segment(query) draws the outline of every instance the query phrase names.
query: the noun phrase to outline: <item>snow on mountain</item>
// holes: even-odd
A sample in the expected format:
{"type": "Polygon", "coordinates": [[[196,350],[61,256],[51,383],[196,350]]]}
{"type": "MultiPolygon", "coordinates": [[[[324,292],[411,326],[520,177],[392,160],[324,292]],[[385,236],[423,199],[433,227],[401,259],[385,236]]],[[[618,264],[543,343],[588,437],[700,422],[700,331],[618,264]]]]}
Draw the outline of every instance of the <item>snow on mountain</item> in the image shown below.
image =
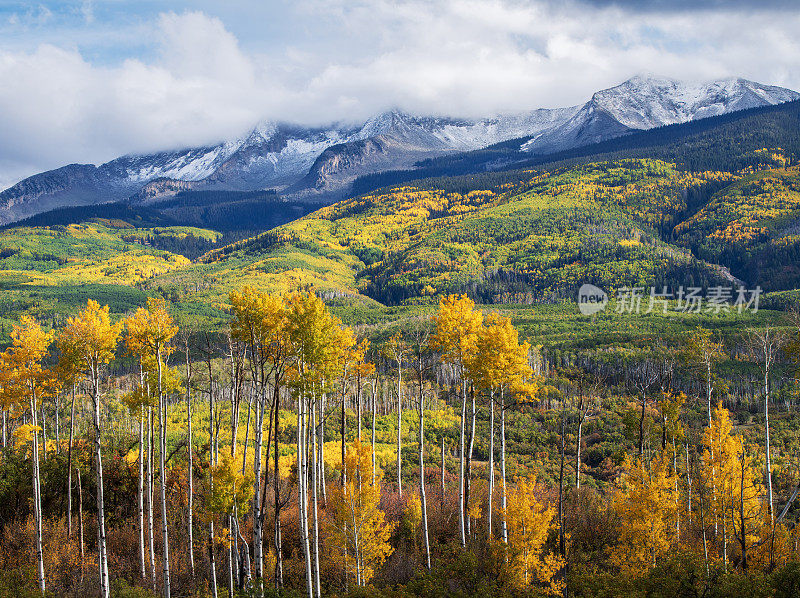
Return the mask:
{"type": "Polygon", "coordinates": [[[375,115],[360,126],[339,123],[313,128],[269,121],[260,122],[248,133],[210,146],[121,157],[97,167],[90,165],[72,165],[30,177],[0,193],[0,223],[10,222],[56,207],[132,199],[150,203],[181,190],[218,190],[249,191],[275,187],[285,195],[333,200],[346,193],[354,177],[385,170],[414,168],[416,161],[448,153],[473,150],[513,139],[524,139],[521,150],[543,154],[606,140],[636,130],[683,122],[753,107],[776,104],[800,98],[800,94],[790,90],[734,78],[702,84],[689,84],[664,78],[635,77],[617,86],[595,93],[587,103],[574,107],[535,110],[480,119],[464,119],[411,115],[395,109],[375,115]]]}
{"type": "Polygon", "coordinates": [[[776,104],[799,99],[800,94],[784,88],[765,85],[739,78],[724,79],[708,83],[686,83],[671,79],[636,76],[615,87],[597,92],[568,120],[549,129],[524,144],[522,150],[543,154],[600,141],[624,134],[630,130],[643,129],[686,122],[750,108],[776,104]]]}

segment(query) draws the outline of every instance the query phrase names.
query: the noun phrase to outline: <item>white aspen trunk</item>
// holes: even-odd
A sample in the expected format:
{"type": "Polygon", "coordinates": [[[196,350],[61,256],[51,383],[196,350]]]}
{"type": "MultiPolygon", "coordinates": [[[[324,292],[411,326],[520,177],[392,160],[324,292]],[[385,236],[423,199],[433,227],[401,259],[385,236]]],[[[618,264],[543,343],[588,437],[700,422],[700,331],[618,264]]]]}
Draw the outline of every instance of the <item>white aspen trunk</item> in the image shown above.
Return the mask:
{"type": "Polygon", "coordinates": [[[44,403],[43,401],[40,410],[41,408],[41,419],[39,422],[41,429],[42,437],[42,441],[40,455],[41,460],[46,462],[47,453],[46,448],[46,421],[44,403]]]}
{"type": "MultiPolygon", "coordinates": [[[[186,377],[187,375],[186,390],[187,422],[187,451],[188,455],[187,474],[187,500],[188,504],[187,523],[189,559],[192,578],[194,579],[195,575],[194,549],[193,542],[193,448],[192,419],[191,388],[190,390],[191,375],[191,370],[189,356],[188,338],[187,336],[186,347],[186,377]]],[[[144,561],[142,558],[142,569],[144,577],[144,561]]]]}
{"type": "Polygon", "coordinates": [[[54,397],[54,415],[55,433],[55,437],[56,447],[55,445],[56,454],[60,454],[60,418],[59,414],[60,402],[60,393],[56,393],[54,397]]]}
{"type": "MultiPolygon", "coordinates": [[[[765,398],[765,451],[766,461],[765,465],[768,497],[767,495],[771,523],[774,523],[773,490],[772,484],[771,465],[770,435],[769,412],[769,366],[765,364],[764,392],[765,398]]],[[[765,360],[769,360],[769,356],[765,356],[765,360]]]]}
{"type": "Polygon", "coordinates": [[[314,588],[316,598],[321,598],[320,568],[319,563],[319,536],[318,513],[318,488],[319,456],[317,442],[316,425],[317,427],[316,393],[312,393],[311,412],[312,436],[312,453],[313,457],[312,478],[313,496],[312,494],[313,536],[313,553],[314,557],[313,562],[314,588]]]}
{"type": "Polygon", "coordinates": [[[274,538],[276,554],[275,575],[275,588],[277,592],[283,584],[282,550],[280,515],[280,477],[279,454],[279,411],[280,395],[279,378],[276,376],[274,395],[274,408],[275,412],[274,427],[274,493],[275,509],[274,532],[274,538]]]}
{"type": "Polygon", "coordinates": [[[425,546],[426,568],[430,571],[431,565],[430,547],[428,529],[427,506],[425,483],[424,448],[424,409],[423,396],[420,386],[420,391],[418,411],[419,421],[419,434],[418,443],[419,447],[418,452],[420,471],[419,483],[420,485],[420,496],[422,515],[423,541],[425,546]]]}
{"type": "Polygon", "coordinates": [[[139,464],[137,494],[137,508],[138,512],[140,571],[142,579],[146,579],[145,534],[144,507],[144,465],[146,457],[146,452],[144,442],[144,409],[141,405],[139,408],[139,464]]]}
{"type": "MultiPolygon", "coordinates": [[[[304,558],[307,593],[309,598],[314,598],[314,587],[312,581],[311,558],[308,533],[307,502],[307,477],[305,448],[306,436],[304,429],[304,412],[305,394],[302,390],[298,398],[297,427],[297,460],[298,482],[298,491],[300,526],[301,541],[304,558]]],[[[302,374],[302,363],[301,365],[301,376],[302,374]]]]}
{"type": "Polygon", "coordinates": [[[376,436],[376,424],[377,392],[376,394],[377,378],[372,385],[372,403],[371,407],[372,411],[371,438],[371,448],[372,470],[372,485],[375,486],[376,480],[376,452],[375,448],[376,436]]]}
{"type": "Polygon", "coordinates": [[[463,379],[462,374],[461,391],[460,435],[459,466],[459,524],[460,540],[462,548],[466,546],[465,508],[464,507],[465,485],[464,469],[465,467],[465,445],[466,423],[466,383],[463,379]]]}
{"type": "MultiPolygon", "coordinates": [[[[357,380],[357,398],[356,402],[357,414],[357,437],[360,444],[362,437],[362,402],[361,375],[359,372],[357,380]]],[[[323,411],[324,414],[324,408],[323,411]]]]}
{"type": "MultiPolygon", "coordinates": [[[[213,379],[211,375],[211,366],[209,360],[208,364],[209,372],[209,461],[212,468],[216,463],[213,440],[214,436],[214,410],[213,387],[213,379]]],[[[208,543],[210,574],[213,598],[218,598],[218,592],[216,572],[216,564],[214,546],[214,521],[212,516],[209,522],[209,543],[208,543]]],[[[209,471],[209,487],[213,493],[213,471],[209,471]]]]}
{"type": "Polygon", "coordinates": [[[688,440],[685,443],[685,462],[686,470],[687,492],[687,508],[688,524],[691,528],[692,522],[692,481],[689,463],[689,459],[688,440]]]}
{"type": "MultiPolygon", "coordinates": [[[[75,388],[73,384],[72,391],[70,414],[70,426],[68,446],[68,465],[67,488],[67,518],[68,538],[71,539],[72,529],[72,450],[74,431],[75,401],[75,388]]],[[[4,427],[5,425],[5,410],[4,413],[4,427]]]]}
{"type": "Polygon", "coordinates": [[[490,412],[489,431],[489,453],[488,476],[488,500],[487,523],[487,536],[491,539],[493,534],[492,525],[492,512],[493,502],[494,480],[494,421],[495,415],[493,390],[490,388],[489,407],[490,412]]]}
{"type": "Polygon", "coordinates": [[[320,408],[318,440],[319,444],[319,484],[322,494],[323,506],[327,508],[327,496],[325,470],[324,451],[324,417],[326,401],[326,394],[322,392],[321,399],[321,408],[320,408]]]}
{"type": "Polygon", "coordinates": [[[39,465],[39,448],[36,428],[37,424],[36,401],[35,394],[32,393],[30,401],[31,411],[31,420],[34,427],[32,441],[32,473],[33,501],[36,537],[37,571],[40,591],[44,595],[46,591],[46,587],[42,543],[42,526],[41,487],[39,465]]]}
{"type": "Polygon", "coordinates": [[[442,507],[444,503],[445,489],[445,441],[443,436],[441,440],[441,498],[442,507]]]}
{"type": "Polygon", "coordinates": [[[263,566],[263,547],[260,504],[262,459],[263,432],[264,412],[266,397],[266,387],[262,371],[261,387],[259,391],[256,419],[256,427],[254,437],[255,442],[253,467],[254,475],[254,491],[252,500],[253,528],[253,549],[255,562],[256,576],[258,580],[262,580],[264,575],[263,566]]]}
{"type": "Polygon", "coordinates": [[[500,412],[501,456],[501,477],[502,487],[501,504],[502,520],[501,524],[502,530],[502,538],[504,543],[508,544],[507,511],[506,471],[506,447],[505,424],[505,410],[504,397],[501,390],[500,412]]]}
{"type": "Polygon", "coordinates": [[[398,382],[397,423],[397,440],[396,455],[397,483],[398,493],[401,498],[402,496],[402,457],[401,453],[402,443],[402,390],[401,385],[402,381],[401,377],[400,368],[398,368],[398,382]]]}
{"type": "Polygon", "coordinates": [[[168,525],[166,501],[166,440],[166,400],[163,393],[162,380],[161,348],[157,352],[159,408],[159,460],[160,478],[159,482],[160,488],[162,528],[163,552],[163,598],[170,598],[170,567],[168,525]]]}
{"type": "Polygon", "coordinates": [[[468,511],[465,518],[466,524],[466,535],[471,537],[471,518],[469,515],[469,508],[471,496],[471,472],[473,457],[473,452],[475,435],[476,417],[476,405],[474,393],[474,387],[471,394],[470,430],[466,464],[465,483],[465,503],[464,508],[468,511]]]}
{"type": "Polygon", "coordinates": [[[149,561],[152,584],[154,591],[156,584],[156,571],[155,556],[154,533],[154,516],[153,512],[154,494],[154,468],[153,464],[154,456],[154,446],[155,442],[153,430],[154,426],[152,410],[152,406],[148,406],[148,446],[147,469],[147,494],[148,498],[147,503],[149,561]]]}
{"type": "Polygon", "coordinates": [[[101,598],[109,598],[110,594],[106,547],[106,538],[104,510],[103,481],[102,456],[100,434],[100,412],[99,379],[98,365],[93,363],[92,372],[92,395],[94,411],[94,426],[95,430],[94,448],[97,473],[97,490],[98,548],[98,552],[101,598]]]}

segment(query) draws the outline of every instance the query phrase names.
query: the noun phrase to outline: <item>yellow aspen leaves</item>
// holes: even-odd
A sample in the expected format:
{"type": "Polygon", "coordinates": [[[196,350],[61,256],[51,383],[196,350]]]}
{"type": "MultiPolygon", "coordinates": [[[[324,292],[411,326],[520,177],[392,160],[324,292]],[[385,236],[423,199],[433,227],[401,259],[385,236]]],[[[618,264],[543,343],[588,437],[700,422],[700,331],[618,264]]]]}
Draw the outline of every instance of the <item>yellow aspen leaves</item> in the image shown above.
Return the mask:
{"type": "Polygon", "coordinates": [[[564,563],[561,557],[545,551],[544,547],[555,512],[554,507],[547,507],[537,499],[535,491],[536,480],[532,477],[527,479],[518,479],[514,485],[509,486],[508,495],[507,523],[508,527],[508,570],[515,584],[521,588],[538,585],[543,586],[548,593],[553,595],[560,594],[563,590],[563,582],[556,579],[556,574],[563,568],[564,563]]]}
{"type": "MultiPolygon", "coordinates": [[[[385,513],[380,509],[380,484],[359,483],[359,477],[364,480],[370,479],[372,473],[371,446],[355,441],[347,447],[344,466],[347,481],[344,487],[337,485],[329,490],[329,501],[325,520],[331,547],[330,559],[344,571],[346,576],[358,585],[365,585],[394,549],[388,541],[396,525],[386,521],[385,513]]],[[[381,472],[376,472],[379,480],[381,472]]]]}

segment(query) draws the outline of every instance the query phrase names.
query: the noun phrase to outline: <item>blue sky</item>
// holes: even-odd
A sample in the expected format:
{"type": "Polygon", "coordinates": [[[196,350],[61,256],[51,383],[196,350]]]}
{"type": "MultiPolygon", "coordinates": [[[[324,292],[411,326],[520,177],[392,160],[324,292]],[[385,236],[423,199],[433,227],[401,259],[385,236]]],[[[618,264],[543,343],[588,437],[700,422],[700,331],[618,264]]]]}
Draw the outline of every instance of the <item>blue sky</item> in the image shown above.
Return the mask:
{"type": "Polygon", "coordinates": [[[317,124],[333,120],[361,121],[378,110],[395,107],[421,113],[471,116],[574,104],[586,101],[592,92],[644,73],[697,81],[734,76],[800,89],[800,3],[777,0],[748,1],[630,0],[362,0],[228,1],[98,0],[25,2],[0,0],[0,189],[34,172],[73,162],[101,162],[122,154],[213,142],[242,133],[262,118],[317,124]]]}

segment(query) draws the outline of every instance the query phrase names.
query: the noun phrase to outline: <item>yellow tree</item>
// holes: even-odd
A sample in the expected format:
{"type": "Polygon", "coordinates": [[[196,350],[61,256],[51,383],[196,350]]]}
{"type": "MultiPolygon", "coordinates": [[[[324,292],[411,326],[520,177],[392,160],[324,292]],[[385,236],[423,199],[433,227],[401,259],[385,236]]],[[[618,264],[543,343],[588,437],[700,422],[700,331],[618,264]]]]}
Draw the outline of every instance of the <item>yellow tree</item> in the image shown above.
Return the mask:
{"type": "MultiPolygon", "coordinates": [[[[209,514],[227,517],[230,525],[224,532],[224,540],[228,547],[229,557],[229,563],[232,567],[232,549],[234,536],[244,541],[235,524],[234,513],[247,511],[247,506],[253,496],[253,484],[252,473],[245,473],[238,465],[233,454],[223,452],[217,463],[213,465],[213,455],[211,458],[212,464],[209,469],[208,483],[205,494],[205,503],[209,514]]],[[[233,573],[231,569],[229,580],[229,595],[233,595],[233,573]]],[[[216,538],[212,537],[210,541],[214,542],[216,538]]]]}
{"type": "Polygon", "coordinates": [[[297,398],[297,454],[298,492],[301,540],[304,555],[307,592],[309,596],[319,598],[322,594],[319,574],[318,507],[318,487],[319,457],[317,449],[317,401],[324,384],[335,377],[344,336],[339,320],[331,315],[323,301],[312,292],[294,294],[287,299],[286,333],[292,358],[291,373],[293,385],[297,398]],[[309,516],[308,510],[309,498],[308,480],[310,472],[312,485],[313,545],[310,545],[309,516]],[[309,439],[313,445],[309,451],[309,439]]]}
{"type": "Polygon", "coordinates": [[[356,440],[348,446],[343,467],[348,473],[346,485],[332,489],[326,520],[331,542],[331,557],[344,571],[346,578],[352,577],[359,586],[365,585],[393,550],[389,541],[395,525],[386,521],[385,514],[380,508],[380,471],[375,485],[358,483],[358,478],[369,475],[371,468],[370,447],[356,440]]]}
{"type": "MultiPolygon", "coordinates": [[[[38,406],[45,397],[54,393],[56,389],[55,378],[50,371],[42,368],[41,362],[46,355],[53,338],[53,332],[44,330],[30,316],[23,316],[19,326],[15,325],[11,333],[11,346],[0,355],[0,384],[2,388],[3,410],[13,405],[30,409],[31,422],[25,429],[25,439],[32,442],[31,462],[32,467],[33,507],[36,532],[36,549],[39,587],[42,593],[46,592],[46,585],[42,545],[42,522],[41,479],[39,468],[39,447],[38,434],[41,429],[37,420],[38,406]]],[[[46,450],[43,439],[42,450],[46,450]]]]}
{"type": "MultiPolygon", "coordinates": [[[[257,579],[263,579],[264,558],[263,554],[262,527],[263,516],[260,498],[261,494],[263,431],[268,385],[270,378],[273,382],[273,396],[271,404],[267,453],[269,453],[273,420],[277,423],[277,412],[279,393],[286,367],[287,345],[285,341],[286,308],[283,300],[246,286],[239,291],[230,294],[233,316],[230,325],[232,338],[245,344],[249,349],[249,362],[257,400],[254,437],[252,522],[253,532],[253,547],[257,579]]],[[[276,552],[280,561],[280,547],[276,545],[276,552]]],[[[280,518],[276,515],[276,526],[280,518]]],[[[266,479],[268,475],[268,454],[266,479]]],[[[276,509],[279,502],[276,497],[276,509]]]]}
{"type": "Polygon", "coordinates": [[[555,595],[563,592],[563,581],[556,580],[556,574],[564,567],[564,560],[559,556],[546,551],[544,547],[555,512],[552,507],[547,507],[538,500],[535,494],[535,478],[519,479],[508,491],[508,555],[507,566],[512,579],[519,588],[526,588],[535,583],[543,586],[546,592],[555,595]]]}
{"type": "Polygon", "coordinates": [[[466,365],[469,376],[479,388],[487,391],[490,415],[489,426],[488,508],[487,515],[487,524],[488,536],[492,536],[492,514],[494,486],[494,437],[496,396],[499,396],[501,416],[500,431],[501,436],[502,518],[503,539],[507,541],[507,531],[505,514],[507,504],[505,470],[505,393],[508,388],[521,389],[530,380],[533,374],[528,361],[530,347],[528,343],[519,343],[518,332],[508,319],[493,312],[487,315],[484,321],[485,326],[480,327],[474,353],[467,356],[466,365]]]}
{"type": "Polygon", "coordinates": [[[166,309],[164,299],[148,298],[147,308],[138,308],[134,314],[125,321],[128,348],[133,353],[139,355],[142,360],[146,371],[155,373],[154,385],[157,391],[159,418],[159,477],[162,527],[163,552],[162,559],[163,583],[163,596],[169,598],[171,592],[170,578],[169,538],[166,501],[166,421],[165,378],[164,372],[166,360],[173,350],[168,345],[179,329],[166,309]]]}
{"type": "Polygon", "coordinates": [[[76,316],[69,318],[57,341],[60,349],[67,359],[76,364],[90,378],[90,393],[93,403],[94,449],[97,474],[98,542],[98,552],[101,598],[108,598],[110,594],[104,510],[100,409],[100,379],[102,368],[114,358],[122,324],[111,324],[108,306],[100,307],[96,301],[89,300],[85,309],[76,316]]]}
{"type": "Polygon", "coordinates": [[[714,519],[721,524],[723,540],[723,565],[727,568],[728,556],[728,533],[732,533],[740,549],[742,568],[747,571],[749,552],[758,541],[765,514],[762,499],[765,491],[759,480],[760,475],[742,437],[737,437],[732,434],[733,428],[729,412],[719,404],[713,411],[712,423],[704,431],[702,442],[704,448],[702,473],[707,477],[714,475],[716,482],[710,506],[714,519]]]}
{"type": "Polygon", "coordinates": [[[635,461],[628,455],[623,466],[626,472],[622,479],[622,486],[614,496],[613,505],[620,520],[620,538],[612,560],[624,572],[640,575],[656,564],[657,560],[668,551],[676,535],[677,504],[675,498],[675,474],[670,469],[668,456],[665,452],[654,456],[647,465],[638,456],[635,461]]]}
{"type": "Polygon", "coordinates": [[[467,380],[466,363],[476,350],[476,344],[483,319],[482,313],[476,310],[474,302],[466,296],[449,295],[440,300],[438,311],[434,317],[435,331],[431,344],[433,349],[440,352],[442,361],[451,365],[460,381],[460,395],[461,401],[460,424],[459,498],[459,533],[462,547],[466,546],[465,499],[465,453],[467,380]]]}

